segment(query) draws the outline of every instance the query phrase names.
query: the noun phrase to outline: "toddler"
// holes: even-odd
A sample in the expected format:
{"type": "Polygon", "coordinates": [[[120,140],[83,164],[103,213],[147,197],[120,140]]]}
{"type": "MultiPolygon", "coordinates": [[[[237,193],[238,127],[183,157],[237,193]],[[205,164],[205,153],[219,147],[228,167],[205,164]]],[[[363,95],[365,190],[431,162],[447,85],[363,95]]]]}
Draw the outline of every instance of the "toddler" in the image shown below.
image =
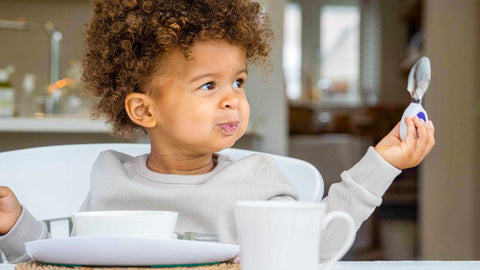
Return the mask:
{"type": "MultiPolygon", "coordinates": [[[[140,130],[147,133],[151,141],[151,153],[136,157],[113,151],[101,152],[92,169],[90,193],[79,211],[122,210],[167,210],[180,212],[176,232],[181,234],[187,231],[218,234],[220,242],[236,243],[233,209],[234,202],[242,200],[297,200],[297,193],[272,159],[264,155],[253,155],[234,162],[227,157],[216,152],[231,147],[246,131],[249,119],[249,106],[244,90],[249,64],[266,63],[272,36],[268,18],[259,4],[248,0],[106,0],[95,2],[95,14],[87,27],[86,52],[84,59],[84,79],[88,89],[97,99],[94,115],[106,117],[116,134],[131,136],[140,130]]],[[[328,204],[328,211],[340,210],[349,213],[355,221],[358,228],[381,202],[382,195],[402,169],[418,165],[431,150],[434,144],[434,128],[432,122],[426,123],[416,118],[406,120],[408,127],[408,137],[403,143],[399,136],[399,123],[375,148],[370,147],[363,158],[350,169],[341,173],[341,181],[331,186],[328,195],[323,201],[328,204]]],[[[32,216],[18,201],[10,189],[0,187],[0,247],[11,264],[28,260],[23,246],[24,242],[48,237],[46,225],[32,216]]],[[[322,236],[322,260],[334,254],[342,243],[343,227],[340,221],[327,227],[322,236]]]]}

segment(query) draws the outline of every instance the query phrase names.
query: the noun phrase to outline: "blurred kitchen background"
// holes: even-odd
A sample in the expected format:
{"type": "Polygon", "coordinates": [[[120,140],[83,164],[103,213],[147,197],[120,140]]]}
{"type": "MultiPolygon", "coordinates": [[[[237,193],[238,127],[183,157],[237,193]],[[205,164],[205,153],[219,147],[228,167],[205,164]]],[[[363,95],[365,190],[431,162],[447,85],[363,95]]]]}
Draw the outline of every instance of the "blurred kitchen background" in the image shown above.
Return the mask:
{"type": "MultiPolygon", "coordinates": [[[[409,69],[420,56],[428,56],[432,64],[432,81],[422,103],[436,126],[436,146],[426,160],[416,168],[404,170],[385,195],[383,203],[360,229],[355,244],[344,260],[465,260],[480,259],[480,142],[480,0],[260,0],[271,16],[276,37],[269,70],[263,70],[252,67],[246,88],[251,105],[251,125],[247,133],[234,147],[287,155],[308,161],[317,167],[324,178],[326,189],[340,179],[339,175],[358,161],[370,145],[374,145],[395,126],[411,99],[406,89],[409,69]]],[[[101,120],[89,120],[89,107],[92,101],[84,94],[80,76],[85,24],[94,10],[90,0],[0,0],[0,152],[37,146],[78,143],[129,142],[125,139],[109,136],[109,128],[101,120]]],[[[136,142],[147,143],[147,138],[140,136],[136,142]]]]}

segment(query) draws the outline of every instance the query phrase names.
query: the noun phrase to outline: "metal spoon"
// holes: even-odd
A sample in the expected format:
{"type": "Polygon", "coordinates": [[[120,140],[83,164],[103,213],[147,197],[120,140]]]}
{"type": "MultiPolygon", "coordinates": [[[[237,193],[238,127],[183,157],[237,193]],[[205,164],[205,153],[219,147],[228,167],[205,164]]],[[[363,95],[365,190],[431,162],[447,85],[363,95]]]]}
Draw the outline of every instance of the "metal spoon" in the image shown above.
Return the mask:
{"type": "Polygon", "coordinates": [[[420,103],[424,95],[428,88],[431,77],[431,71],[430,60],[426,57],[421,57],[415,64],[411,69],[409,73],[407,90],[409,91],[412,97],[412,102],[420,103]]]}
{"type": "Polygon", "coordinates": [[[178,235],[178,239],[189,240],[201,241],[212,242],[218,242],[219,240],[219,238],[217,234],[213,234],[194,232],[186,232],[182,235],[178,235]]]}
{"type": "Polygon", "coordinates": [[[415,64],[411,69],[408,78],[408,82],[407,89],[412,97],[412,101],[408,107],[407,107],[402,116],[400,126],[400,136],[402,141],[404,141],[407,135],[407,126],[405,122],[405,117],[411,118],[417,116],[421,119],[423,119],[425,123],[428,123],[428,116],[421,104],[422,99],[424,95],[428,88],[431,76],[431,72],[430,61],[427,57],[421,57],[415,64]]]}

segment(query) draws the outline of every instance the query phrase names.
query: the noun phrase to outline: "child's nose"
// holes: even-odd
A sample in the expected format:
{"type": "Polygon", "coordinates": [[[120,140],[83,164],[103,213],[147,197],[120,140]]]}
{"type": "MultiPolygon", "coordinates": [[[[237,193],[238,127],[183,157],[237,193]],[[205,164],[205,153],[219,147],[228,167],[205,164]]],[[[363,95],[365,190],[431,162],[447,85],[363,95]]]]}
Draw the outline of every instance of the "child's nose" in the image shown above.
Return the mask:
{"type": "Polygon", "coordinates": [[[221,101],[220,106],[223,109],[237,109],[239,105],[240,101],[238,96],[232,91],[228,91],[228,92],[223,98],[221,101]]]}

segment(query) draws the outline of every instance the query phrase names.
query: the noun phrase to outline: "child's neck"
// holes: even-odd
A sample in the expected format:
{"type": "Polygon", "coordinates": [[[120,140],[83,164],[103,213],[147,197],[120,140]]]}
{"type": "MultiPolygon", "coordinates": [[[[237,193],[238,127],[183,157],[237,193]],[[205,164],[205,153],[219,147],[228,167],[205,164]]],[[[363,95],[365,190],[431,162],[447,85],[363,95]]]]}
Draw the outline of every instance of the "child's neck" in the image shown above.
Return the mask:
{"type": "Polygon", "coordinates": [[[188,175],[195,175],[204,174],[210,172],[216,165],[216,157],[212,154],[208,154],[196,157],[188,156],[183,156],[179,154],[171,155],[166,154],[155,151],[152,146],[152,150],[146,164],[149,169],[156,172],[165,174],[188,175]]]}

